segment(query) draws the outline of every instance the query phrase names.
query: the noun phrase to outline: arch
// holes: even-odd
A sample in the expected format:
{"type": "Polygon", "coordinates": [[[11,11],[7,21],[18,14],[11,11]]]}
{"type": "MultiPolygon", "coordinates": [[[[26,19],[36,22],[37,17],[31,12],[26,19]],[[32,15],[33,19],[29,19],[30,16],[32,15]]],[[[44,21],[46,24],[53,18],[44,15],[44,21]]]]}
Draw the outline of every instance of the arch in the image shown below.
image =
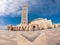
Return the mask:
{"type": "Polygon", "coordinates": [[[52,29],[52,27],[48,27],[48,29],[52,29]]]}
{"type": "Polygon", "coordinates": [[[38,26],[39,25],[35,24],[31,26],[33,31],[34,31],[38,30],[38,26]]]}
{"type": "Polygon", "coordinates": [[[28,30],[29,32],[29,28],[30,28],[28,25],[28,30]]]}
{"type": "Polygon", "coordinates": [[[16,31],[16,27],[14,27],[14,31],[16,31]]]}
{"type": "Polygon", "coordinates": [[[13,31],[13,27],[11,27],[11,31],[13,31]]]}
{"type": "Polygon", "coordinates": [[[33,32],[35,30],[36,26],[34,24],[33,28],[33,32]]]}
{"type": "Polygon", "coordinates": [[[10,30],[10,26],[9,25],[7,30],[10,30]]]}
{"type": "Polygon", "coordinates": [[[18,29],[18,27],[16,27],[16,32],[18,29]]]}
{"type": "Polygon", "coordinates": [[[56,28],[56,25],[54,25],[54,28],[56,28]]]}
{"type": "Polygon", "coordinates": [[[60,25],[57,26],[60,27],[60,25]]]}
{"type": "Polygon", "coordinates": [[[41,28],[41,30],[44,30],[46,28],[41,28]]]}
{"type": "Polygon", "coordinates": [[[41,30],[45,30],[47,28],[46,24],[42,23],[39,25],[39,29],[41,30]]]}
{"type": "Polygon", "coordinates": [[[21,27],[19,27],[19,32],[21,29],[21,27]]]}

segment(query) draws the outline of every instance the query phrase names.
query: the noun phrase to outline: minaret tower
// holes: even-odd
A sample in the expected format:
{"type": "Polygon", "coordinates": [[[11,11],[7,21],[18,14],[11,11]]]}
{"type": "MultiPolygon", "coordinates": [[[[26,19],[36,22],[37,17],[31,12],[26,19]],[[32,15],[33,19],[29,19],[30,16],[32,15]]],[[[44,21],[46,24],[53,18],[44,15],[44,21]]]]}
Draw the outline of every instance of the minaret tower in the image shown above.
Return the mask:
{"type": "Polygon", "coordinates": [[[28,24],[28,7],[26,3],[23,5],[22,12],[21,23],[24,27],[25,26],[28,24]]]}

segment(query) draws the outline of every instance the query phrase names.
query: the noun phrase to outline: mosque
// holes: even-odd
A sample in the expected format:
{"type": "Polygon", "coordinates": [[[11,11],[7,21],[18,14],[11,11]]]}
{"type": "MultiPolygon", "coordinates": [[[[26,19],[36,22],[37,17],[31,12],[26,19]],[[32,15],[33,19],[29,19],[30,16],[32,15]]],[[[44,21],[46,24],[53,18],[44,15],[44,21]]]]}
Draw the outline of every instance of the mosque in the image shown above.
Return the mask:
{"type": "Polygon", "coordinates": [[[24,4],[22,10],[21,20],[21,24],[15,25],[17,26],[9,25],[7,29],[13,31],[31,31],[42,30],[55,28],[60,27],[60,24],[53,24],[51,20],[47,20],[46,18],[39,18],[32,21],[28,23],[28,5],[26,4],[24,4]]]}

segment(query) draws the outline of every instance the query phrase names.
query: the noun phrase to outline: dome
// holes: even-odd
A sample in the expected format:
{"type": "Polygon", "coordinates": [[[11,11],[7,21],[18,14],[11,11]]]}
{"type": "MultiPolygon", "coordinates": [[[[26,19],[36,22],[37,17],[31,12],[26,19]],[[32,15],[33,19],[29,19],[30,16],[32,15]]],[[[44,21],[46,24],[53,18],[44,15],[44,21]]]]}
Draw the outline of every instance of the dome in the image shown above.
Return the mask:
{"type": "Polygon", "coordinates": [[[45,20],[45,18],[36,18],[38,19],[34,19],[32,22],[34,21],[45,20]]]}
{"type": "Polygon", "coordinates": [[[36,18],[38,19],[34,19],[37,20],[43,20],[45,18],[36,18]]]}

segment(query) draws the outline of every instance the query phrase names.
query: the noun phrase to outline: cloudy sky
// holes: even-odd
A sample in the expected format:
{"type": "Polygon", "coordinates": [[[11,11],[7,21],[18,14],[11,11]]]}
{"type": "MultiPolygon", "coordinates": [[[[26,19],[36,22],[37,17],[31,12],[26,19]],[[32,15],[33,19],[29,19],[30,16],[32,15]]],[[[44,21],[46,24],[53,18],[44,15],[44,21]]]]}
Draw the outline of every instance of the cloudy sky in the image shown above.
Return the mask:
{"type": "Polygon", "coordinates": [[[6,26],[10,24],[15,25],[20,24],[21,20],[21,19],[22,5],[26,2],[28,5],[29,11],[28,15],[29,21],[31,21],[37,18],[44,18],[51,19],[53,23],[60,23],[60,0],[0,0],[0,28],[1,30],[4,26],[5,29],[6,26]]]}

